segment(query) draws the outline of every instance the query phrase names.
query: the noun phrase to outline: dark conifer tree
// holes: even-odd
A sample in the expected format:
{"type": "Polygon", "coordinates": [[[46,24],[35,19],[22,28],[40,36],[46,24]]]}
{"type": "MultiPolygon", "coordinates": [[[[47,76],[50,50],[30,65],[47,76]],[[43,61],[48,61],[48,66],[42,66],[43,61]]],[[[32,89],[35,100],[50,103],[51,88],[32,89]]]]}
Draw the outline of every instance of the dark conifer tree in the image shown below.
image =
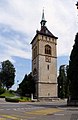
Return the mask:
{"type": "Polygon", "coordinates": [[[26,74],[25,76],[21,83],[20,82],[19,87],[17,91],[21,94],[20,95],[24,96],[34,94],[35,92],[35,82],[32,76],[32,73],[31,73],[27,76],[26,74]]]}
{"type": "Polygon", "coordinates": [[[69,89],[67,76],[68,65],[61,65],[59,70],[58,83],[58,97],[61,98],[67,98],[69,94],[69,90],[68,87],[69,89]]]}
{"type": "Polygon", "coordinates": [[[68,78],[70,81],[70,86],[69,90],[70,92],[71,100],[78,100],[78,32],[75,37],[75,42],[73,48],[71,52],[69,64],[68,74],[68,78]]]}

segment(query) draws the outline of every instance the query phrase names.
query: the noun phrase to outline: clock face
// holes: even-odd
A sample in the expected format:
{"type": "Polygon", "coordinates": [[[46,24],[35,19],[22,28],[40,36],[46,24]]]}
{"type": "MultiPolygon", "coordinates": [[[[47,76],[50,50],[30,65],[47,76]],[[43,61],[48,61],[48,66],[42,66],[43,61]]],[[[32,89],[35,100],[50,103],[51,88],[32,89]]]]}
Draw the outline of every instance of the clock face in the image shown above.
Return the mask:
{"type": "Polygon", "coordinates": [[[45,60],[46,62],[50,62],[51,64],[51,57],[45,56],[45,60]]]}

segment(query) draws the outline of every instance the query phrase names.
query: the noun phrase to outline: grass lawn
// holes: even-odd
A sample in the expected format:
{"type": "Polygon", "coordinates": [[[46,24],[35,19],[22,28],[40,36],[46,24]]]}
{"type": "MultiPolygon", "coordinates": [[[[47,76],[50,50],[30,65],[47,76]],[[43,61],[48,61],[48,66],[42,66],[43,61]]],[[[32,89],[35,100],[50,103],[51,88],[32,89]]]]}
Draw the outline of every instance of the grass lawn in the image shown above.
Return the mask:
{"type": "Polygon", "coordinates": [[[19,95],[19,97],[14,94],[14,93],[7,90],[2,94],[1,93],[0,98],[5,98],[6,101],[11,102],[24,102],[31,101],[31,98],[25,97],[20,97],[19,95]]]}
{"type": "Polygon", "coordinates": [[[11,91],[6,90],[3,94],[0,95],[0,97],[14,97],[15,95],[16,94],[9,92],[11,91]]]}

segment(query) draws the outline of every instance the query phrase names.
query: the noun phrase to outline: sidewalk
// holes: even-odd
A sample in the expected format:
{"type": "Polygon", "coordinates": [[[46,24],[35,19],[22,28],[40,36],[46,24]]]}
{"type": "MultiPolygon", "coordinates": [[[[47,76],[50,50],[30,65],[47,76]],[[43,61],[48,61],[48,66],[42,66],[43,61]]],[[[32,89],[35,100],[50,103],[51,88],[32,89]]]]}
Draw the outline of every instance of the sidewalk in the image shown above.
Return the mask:
{"type": "Polygon", "coordinates": [[[2,103],[6,103],[5,98],[0,98],[0,105],[2,103]]]}

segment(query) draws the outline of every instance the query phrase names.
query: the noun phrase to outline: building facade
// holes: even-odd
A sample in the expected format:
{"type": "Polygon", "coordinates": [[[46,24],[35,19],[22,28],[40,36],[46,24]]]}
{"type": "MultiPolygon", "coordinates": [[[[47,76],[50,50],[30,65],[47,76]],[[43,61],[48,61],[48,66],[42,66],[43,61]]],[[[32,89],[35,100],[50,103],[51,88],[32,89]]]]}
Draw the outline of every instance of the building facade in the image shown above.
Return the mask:
{"type": "Polygon", "coordinates": [[[32,45],[32,74],[35,80],[36,84],[36,94],[35,94],[38,100],[48,100],[54,98],[58,97],[57,96],[57,54],[56,50],[57,40],[58,38],[53,35],[48,29],[46,26],[46,22],[47,22],[44,17],[44,10],[42,14],[42,19],[40,23],[41,24],[41,28],[39,32],[37,29],[36,34],[31,43],[32,45]]]}

